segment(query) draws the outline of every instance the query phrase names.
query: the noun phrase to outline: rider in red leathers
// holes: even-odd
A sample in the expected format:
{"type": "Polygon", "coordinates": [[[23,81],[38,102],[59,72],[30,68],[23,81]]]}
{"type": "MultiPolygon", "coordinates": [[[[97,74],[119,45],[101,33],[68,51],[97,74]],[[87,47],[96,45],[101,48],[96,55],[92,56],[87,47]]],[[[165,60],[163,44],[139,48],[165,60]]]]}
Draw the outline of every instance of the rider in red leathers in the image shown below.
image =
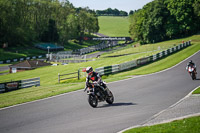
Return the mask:
{"type": "Polygon", "coordinates": [[[188,68],[191,67],[189,66],[194,67],[194,71],[197,75],[196,68],[196,66],[194,62],[191,60],[190,61],[187,65],[186,69],[188,72],[188,68]]]}
{"type": "Polygon", "coordinates": [[[92,67],[87,67],[86,70],[87,75],[88,74],[86,78],[86,87],[88,85],[89,81],[91,81],[96,85],[100,87],[103,91],[104,92],[106,92],[104,93],[108,95],[107,89],[105,88],[107,88],[106,83],[105,85],[101,79],[100,75],[96,72],[94,72],[92,67]]]}

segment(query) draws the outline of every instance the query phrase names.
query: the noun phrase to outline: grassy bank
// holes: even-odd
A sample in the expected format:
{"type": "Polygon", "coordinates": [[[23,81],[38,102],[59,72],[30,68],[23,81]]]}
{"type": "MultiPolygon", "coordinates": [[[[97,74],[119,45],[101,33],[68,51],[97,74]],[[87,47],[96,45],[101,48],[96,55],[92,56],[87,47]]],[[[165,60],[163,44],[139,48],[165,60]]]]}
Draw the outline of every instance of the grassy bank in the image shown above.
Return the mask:
{"type": "Polygon", "coordinates": [[[128,32],[129,30],[129,21],[128,17],[116,17],[104,16],[100,16],[99,18],[98,16],[99,22],[99,24],[100,28],[99,33],[101,33],[108,36],[115,37],[128,36],[126,37],[130,36],[128,32]]]}
{"type": "Polygon", "coordinates": [[[170,122],[172,123],[161,124],[152,126],[148,126],[139,128],[135,128],[130,130],[125,131],[124,133],[199,133],[200,129],[199,125],[200,123],[200,116],[196,117],[193,117],[181,120],[170,122]]]}
{"type": "MultiPolygon", "coordinates": [[[[62,74],[74,72],[78,70],[79,68],[84,67],[91,66],[95,68],[105,66],[123,63],[127,61],[133,60],[137,58],[143,57],[145,53],[140,54],[136,54],[117,57],[111,58],[100,58],[95,61],[81,63],[56,66],[45,67],[29,71],[16,73],[15,74],[1,75],[0,80],[1,82],[5,81],[16,80],[27,79],[36,77],[40,77],[41,82],[41,86],[23,89],[11,92],[5,93],[0,94],[0,108],[21,103],[43,98],[60,94],[84,88],[84,83],[85,79],[78,80],[76,79],[72,80],[59,84],[58,83],[58,73],[62,74]]],[[[140,68],[134,69],[127,71],[107,76],[103,76],[103,80],[109,82],[129,78],[130,76],[137,75],[147,74],[155,72],[171,67],[176,64],[200,50],[200,35],[196,35],[185,39],[186,40],[194,40],[191,46],[163,59],[140,68]]],[[[170,41],[159,43],[165,45],[165,43],[170,44],[168,43],[174,44],[177,42],[182,42],[179,40],[173,40],[175,41],[170,41]]],[[[110,53],[103,56],[109,56],[109,54],[116,54],[114,53],[110,53]]],[[[157,45],[159,44],[154,44],[157,45]]],[[[145,46],[140,46],[143,47],[145,46]]]]}

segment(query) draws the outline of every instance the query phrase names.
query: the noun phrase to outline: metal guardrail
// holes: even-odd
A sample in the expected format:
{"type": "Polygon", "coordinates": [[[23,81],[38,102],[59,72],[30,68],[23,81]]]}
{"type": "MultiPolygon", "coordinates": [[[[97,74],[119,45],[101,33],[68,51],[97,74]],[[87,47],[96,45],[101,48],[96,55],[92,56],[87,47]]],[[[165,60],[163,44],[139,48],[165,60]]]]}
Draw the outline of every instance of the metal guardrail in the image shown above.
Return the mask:
{"type": "Polygon", "coordinates": [[[40,86],[40,78],[39,77],[37,78],[30,79],[22,80],[21,81],[21,88],[25,88],[35,86],[40,86]]]}
{"type": "Polygon", "coordinates": [[[169,49],[163,51],[154,55],[148,57],[142,58],[135,60],[127,62],[120,64],[118,64],[110,66],[103,67],[97,68],[94,70],[97,72],[101,75],[108,75],[113,73],[122,71],[127,70],[131,68],[138,67],[136,66],[141,66],[146,64],[160,59],[176,52],[190,45],[192,43],[189,41],[184,43],[169,49]]]}
{"type": "Polygon", "coordinates": [[[13,59],[4,60],[0,60],[0,64],[2,64],[14,62],[27,60],[34,59],[39,59],[46,56],[44,55],[40,55],[38,56],[28,57],[24,57],[13,59]]]}
{"type": "Polygon", "coordinates": [[[40,86],[40,78],[33,78],[31,79],[27,79],[23,80],[15,81],[0,83],[0,92],[6,92],[15,90],[23,88],[26,88],[34,86],[40,86]]]}
{"type": "MultiPolygon", "coordinates": [[[[160,59],[178,51],[190,45],[190,41],[185,43],[163,51],[154,55],[148,57],[142,58],[135,60],[134,60],[120,64],[118,64],[110,66],[103,67],[97,68],[94,70],[97,72],[102,76],[103,75],[107,75],[118,72],[134,68],[135,67],[144,65],[149,63],[160,59]]],[[[71,73],[65,74],[61,74],[63,75],[58,74],[58,82],[60,83],[61,80],[65,80],[69,79],[76,78],[80,79],[82,76],[81,71],[79,68],[78,72],[71,73]],[[70,76],[66,78],[60,78],[63,76],[70,76]],[[76,76],[71,76],[74,75],[76,76]]],[[[85,72],[85,68],[84,69],[83,67],[82,72],[85,72]]]]}

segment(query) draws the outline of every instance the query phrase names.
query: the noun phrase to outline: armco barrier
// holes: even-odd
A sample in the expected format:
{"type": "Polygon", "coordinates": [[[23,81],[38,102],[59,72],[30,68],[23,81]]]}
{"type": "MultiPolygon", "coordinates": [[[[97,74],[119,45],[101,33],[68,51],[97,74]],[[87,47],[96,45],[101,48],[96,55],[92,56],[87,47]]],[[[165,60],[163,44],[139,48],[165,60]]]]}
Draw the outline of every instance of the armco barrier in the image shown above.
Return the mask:
{"type": "Polygon", "coordinates": [[[40,78],[34,78],[32,79],[28,79],[24,80],[14,81],[2,83],[0,83],[0,93],[2,92],[6,92],[15,90],[23,88],[26,88],[34,86],[40,86],[40,78]]]}
{"type": "Polygon", "coordinates": [[[113,65],[112,68],[112,73],[118,72],[119,70],[119,65],[113,65]]]}
{"type": "Polygon", "coordinates": [[[100,75],[104,75],[104,67],[99,67],[101,68],[97,68],[94,70],[100,74],[100,75]]]}
{"type": "Polygon", "coordinates": [[[19,89],[20,87],[20,85],[21,81],[12,81],[10,82],[0,83],[0,92],[6,92],[19,89]]]}
{"type": "Polygon", "coordinates": [[[14,62],[26,60],[34,59],[38,58],[39,59],[43,57],[45,57],[45,55],[40,55],[40,56],[26,57],[24,57],[16,59],[11,59],[3,61],[0,61],[0,64],[2,64],[14,62]]]}
{"type": "Polygon", "coordinates": [[[136,60],[132,60],[134,61],[127,62],[120,64],[119,65],[119,71],[121,71],[129,69],[137,66],[137,64],[136,60]]]}
{"type": "Polygon", "coordinates": [[[142,58],[137,60],[137,66],[145,65],[145,64],[149,63],[151,58],[149,57],[145,57],[147,58],[142,58]]]}
{"type": "Polygon", "coordinates": [[[120,64],[118,64],[110,66],[103,67],[97,68],[94,70],[97,72],[101,75],[108,75],[113,73],[118,72],[125,70],[127,70],[131,68],[133,68],[137,66],[141,66],[157,60],[167,56],[180,50],[190,45],[191,45],[191,41],[187,41],[189,42],[184,43],[169,49],[163,51],[154,55],[147,57],[139,59],[124,63],[120,64]]]}
{"type": "Polygon", "coordinates": [[[31,79],[21,80],[21,87],[19,88],[26,88],[34,86],[40,86],[40,78],[38,78],[40,77],[31,79]]]}

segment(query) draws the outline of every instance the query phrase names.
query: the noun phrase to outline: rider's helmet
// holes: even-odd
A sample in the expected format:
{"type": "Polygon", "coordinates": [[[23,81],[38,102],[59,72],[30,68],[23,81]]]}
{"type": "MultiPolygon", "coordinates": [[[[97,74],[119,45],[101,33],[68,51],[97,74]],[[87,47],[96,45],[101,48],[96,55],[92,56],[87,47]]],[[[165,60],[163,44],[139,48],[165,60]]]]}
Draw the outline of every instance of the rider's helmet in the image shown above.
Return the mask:
{"type": "Polygon", "coordinates": [[[87,74],[90,75],[91,75],[92,71],[93,73],[93,68],[91,67],[87,67],[86,70],[87,74]]]}
{"type": "Polygon", "coordinates": [[[190,64],[194,62],[191,60],[190,60],[189,64],[190,62],[190,64]]]}

